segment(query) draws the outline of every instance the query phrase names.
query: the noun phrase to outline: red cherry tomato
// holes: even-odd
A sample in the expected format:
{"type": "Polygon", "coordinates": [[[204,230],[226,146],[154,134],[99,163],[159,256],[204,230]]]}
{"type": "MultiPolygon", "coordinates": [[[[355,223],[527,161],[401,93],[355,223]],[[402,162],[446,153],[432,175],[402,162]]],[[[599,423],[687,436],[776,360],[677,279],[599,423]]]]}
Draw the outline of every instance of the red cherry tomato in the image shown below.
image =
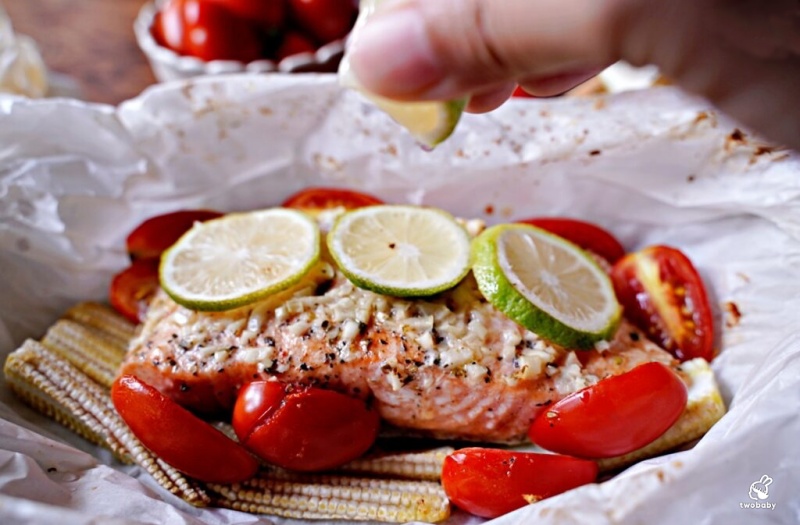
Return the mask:
{"type": "Polygon", "coordinates": [[[575,219],[554,217],[541,217],[521,220],[516,222],[529,224],[541,228],[566,239],[584,249],[592,252],[603,257],[612,264],[625,255],[625,250],[619,241],[610,233],[602,228],[591,223],[575,219]]]}
{"type": "Polygon", "coordinates": [[[234,483],[250,479],[256,472],[259,465],[257,460],[241,446],[158,391],[132,375],[122,375],[112,384],[111,397],[116,410],[142,444],[162,460],[189,476],[202,481],[220,483],[234,483]]]}
{"type": "Polygon", "coordinates": [[[287,394],[287,385],[276,381],[257,381],[245,385],[237,394],[232,421],[236,434],[242,442],[246,442],[252,433],[264,420],[268,419],[281,404],[287,394]]]}
{"type": "Polygon", "coordinates": [[[361,400],[336,392],[313,387],[292,387],[273,381],[257,381],[248,384],[239,392],[234,410],[233,425],[240,442],[257,455],[270,463],[288,469],[300,471],[319,471],[336,467],[360,456],[370,448],[376,439],[380,424],[380,418],[377,412],[361,400]]]}
{"type": "Polygon", "coordinates": [[[244,19],[256,22],[265,30],[276,30],[283,27],[286,15],[286,0],[212,0],[223,6],[236,15],[244,19]]]}
{"type": "Polygon", "coordinates": [[[181,54],[194,56],[204,61],[219,60],[234,60],[248,63],[261,57],[261,44],[259,35],[254,23],[237,16],[223,6],[211,0],[170,0],[162,9],[160,17],[154,19],[153,34],[161,37],[168,47],[181,54]]]}
{"type": "Polygon", "coordinates": [[[519,86],[517,86],[513,92],[511,97],[524,98],[536,98],[536,97],[528,93],[523,89],[519,86]]]}
{"type": "Polygon", "coordinates": [[[186,25],[185,34],[185,50],[187,54],[197,57],[205,61],[220,60],[233,60],[247,63],[259,59],[261,55],[261,44],[258,32],[253,24],[249,21],[238,17],[220,5],[203,0],[185,0],[184,19],[186,25]]]}
{"type": "Polygon", "coordinates": [[[443,466],[441,482],[448,498],[458,507],[480,517],[494,518],[513,511],[533,501],[537,501],[595,481],[599,469],[595,462],[566,456],[483,448],[466,448],[455,451],[446,457],[443,466]]]}
{"type": "Polygon", "coordinates": [[[382,204],[384,202],[370,195],[350,190],[345,190],[333,188],[316,187],[302,190],[286,199],[282,205],[284,207],[311,210],[329,209],[339,207],[343,207],[350,210],[366,206],[382,204]]]}
{"type": "Polygon", "coordinates": [[[111,281],[109,296],[111,305],[121,314],[134,323],[139,323],[143,318],[151,298],[159,286],[159,259],[135,259],[129,267],[116,275],[111,281]]]}
{"type": "Polygon", "coordinates": [[[653,246],[628,255],[616,263],[612,269],[611,276],[617,296],[628,318],[681,361],[699,357],[711,361],[714,357],[714,332],[712,312],[702,279],[689,259],[677,249],[665,246],[653,246]]]}
{"type": "Polygon", "coordinates": [[[185,31],[185,25],[183,15],[184,0],[170,0],[161,7],[159,12],[155,15],[151,29],[151,32],[158,43],[173,50],[177,53],[181,54],[185,53],[184,35],[185,31]]]}
{"type": "Polygon", "coordinates": [[[148,258],[157,258],[196,223],[220,217],[222,213],[209,210],[182,210],[153,217],[144,221],[129,234],[126,240],[126,247],[131,259],[148,258]]]}
{"type": "Polygon", "coordinates": [[[280,45],[276,53],[277,60],[281,60],[287,57],[303,53],[313,53],[317,50],[314,44],[308,37],[300,33],[291,30],[286,32],[280,45]]]}
{"type": "Polygon", "coordinates": [[[637,450],[658,438],[676,421],[686,407],[687,390],[682,380],[671,370],[661,363],[651,362],[639,366],[626,373],[604,379],[593,385],[567,396],[546,409],[536,417],[529,430],[530,441],[548,450],[558,453],[587,458],[602,458],[618,456],[637,450]]]}
{"type": "Polygon", "coordinates": [[[354,0],[289,0],[290,13],[297,24],[320,42],[325,43],[341,38],[347,35],[353,25],[357,12],[354,0]]]}
{"type": "Polygon", "coordinates": [[[169,46],[165,39],[164,33],[162,16],[162,12],[155,12],[154,18],[152,24],[150,28],[151,33],[154,39],[160,46],[169,47],[169,46]]]}

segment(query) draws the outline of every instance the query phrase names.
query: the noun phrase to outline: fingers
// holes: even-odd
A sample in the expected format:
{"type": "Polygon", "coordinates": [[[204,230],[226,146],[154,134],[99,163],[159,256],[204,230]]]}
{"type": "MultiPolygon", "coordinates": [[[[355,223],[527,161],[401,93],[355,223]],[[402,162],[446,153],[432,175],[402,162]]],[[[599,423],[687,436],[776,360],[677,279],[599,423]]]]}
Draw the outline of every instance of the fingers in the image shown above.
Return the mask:
{"type": "Polygon", "coordinates": [[[525,78],[564,76],[592,69],[614,61],[616,56],[613,27],[617,19],[617,7],[622,0],[482,0],[401,0],[381,9],[358,33],[350,48],[350,61],[355,74],[366,88],[381,95],[402,99],[446,99],[486,90],[498,84],[525,78]]]}
{"type": "Polygon", "coordinates": [[[516,86],[514,83],[507,83],[472,95],[465,111],[473,113],[485,113],[494,110],[505,102],[512,94],[516,86]]]}
{"type": "Polygon", "coordinates": [[[533,77],[520,80],[519,85],[529,94],[540,97],[547,97],[560,95],[595,76],[602,71],[602,67],[581,71],[571,72],[555,75],[539,77],[533,77]]]}
{"type": "Polygon", "coordinates": [[[707,97],[723,111],[774,140],[800,149],[800,49],[800,15],[797,11],[797,0],[740,0],[734,1],[706,0],[399,0],[386,5],[354,36],[349,52],[351,68],[364,86],[375,93],[402,100],[451,99],[473,94],[470,111],[488,111],[501,103],[510,82],[521,84],[526,91],[541,96],[559,94],[586,79],[593,71],[622,58],[636,65],[654,64],[685,89],[707,97]]]}

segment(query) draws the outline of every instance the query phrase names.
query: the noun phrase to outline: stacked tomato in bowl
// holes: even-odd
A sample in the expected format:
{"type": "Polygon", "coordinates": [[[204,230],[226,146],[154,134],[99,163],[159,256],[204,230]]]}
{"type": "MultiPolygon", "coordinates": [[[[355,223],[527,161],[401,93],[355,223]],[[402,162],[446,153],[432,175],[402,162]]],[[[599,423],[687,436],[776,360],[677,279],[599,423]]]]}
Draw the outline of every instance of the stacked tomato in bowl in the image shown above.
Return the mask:
{"type": "Polygon", "coordinates": [[[343,40],[351,29],[357,15],[357,4],[355,0],[166,0],[144,6],[135,25],[137,41],[149,60],[157,78],[162,81],[207,74],[241,72],[239,71],[334,72],[343,53],[343,40]]]}

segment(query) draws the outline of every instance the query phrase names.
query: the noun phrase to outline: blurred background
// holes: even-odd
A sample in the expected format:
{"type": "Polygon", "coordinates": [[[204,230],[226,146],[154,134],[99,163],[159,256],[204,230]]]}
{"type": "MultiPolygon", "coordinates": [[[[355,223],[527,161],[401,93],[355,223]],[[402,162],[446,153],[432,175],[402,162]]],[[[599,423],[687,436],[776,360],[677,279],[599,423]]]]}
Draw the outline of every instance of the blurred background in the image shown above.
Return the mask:
{"type": "Polygon", "coordinates": [[[55,76],[54,81],[64,83],[69,89],[71,80],[77,85],[82,98],[89,101],[115,104],[138,94],[155,80],[146,58],[137,45],[132,26],[144,0],[0,0],[6,11],[16,33],[29,36],[35,41],[47,66],[55,76]],[[59,78],[58,73],[68,76],[59,78]]]}
{"type": "Polygon", "coordinates": [[[74,96],[89,101],[115,104],[135,96],[154,82],[188,78],[200,75],[243,72],[260,73],[335,72],[343,53],[344,41],[357,17],[357,0],[0,0],[0,91],[10,91],[31,96],[42,96],[37,86],[25,86],[24,78],[47,66],[49,88],[45,94],[74,96]]]}

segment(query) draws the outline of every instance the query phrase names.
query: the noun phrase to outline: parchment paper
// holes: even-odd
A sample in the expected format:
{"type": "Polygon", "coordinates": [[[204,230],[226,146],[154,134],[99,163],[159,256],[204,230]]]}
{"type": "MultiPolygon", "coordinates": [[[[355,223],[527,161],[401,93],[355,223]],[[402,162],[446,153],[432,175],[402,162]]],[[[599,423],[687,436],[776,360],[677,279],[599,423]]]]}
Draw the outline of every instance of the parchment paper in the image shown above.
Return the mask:
{"type": "MultiPolygon", "coordinates": [[[[571,491],[503,517],[496,523],[623,524],[800,523],[800,456],[796,442],[800,424],[800,156],[764,144],[699,101],[670,88],[627,93],[606,98],[513,101],[489,115],[466,117],[453,138],[431,153],[421,150],[395,125],[354,93],[341,91],[333,76],[273,76],[215,77],[159,86],[116,108],[73,101],[0,98],[0,355],[5,356],[27,337],[38,337],[67,308],[81,299],[104,300],[110,277],[128,264],[123,241],[130,228],[152,215],[195,205],[237,211],[272,205],[301,187],[320,184],[361,188],[386,200],[437,205],[464,217],[482,217],[491,223],[534,215],[564,215],[592,220],[614,232],[630,250],[657,243],[679,246],[696,264],[708,284],[717,324],[720,354],[713,364],[730,411],[693,449],[644,462],[610,480],[571,491]],[[766,474],[773,478],[766,501],[775,508],[750,508],[749,487],[766,474]],[[731,304],[742,313],[737,321],[731,304]]],[[[154,487],[145,474],[137,481],[126,474],[103,453],[18,403],[0,382],[0,523],[104,523],[253,523],[266,518],[213,509],[192,509],[154,487]]],[[[480,521],[456,512],[451,523],[480,521]]]]}

